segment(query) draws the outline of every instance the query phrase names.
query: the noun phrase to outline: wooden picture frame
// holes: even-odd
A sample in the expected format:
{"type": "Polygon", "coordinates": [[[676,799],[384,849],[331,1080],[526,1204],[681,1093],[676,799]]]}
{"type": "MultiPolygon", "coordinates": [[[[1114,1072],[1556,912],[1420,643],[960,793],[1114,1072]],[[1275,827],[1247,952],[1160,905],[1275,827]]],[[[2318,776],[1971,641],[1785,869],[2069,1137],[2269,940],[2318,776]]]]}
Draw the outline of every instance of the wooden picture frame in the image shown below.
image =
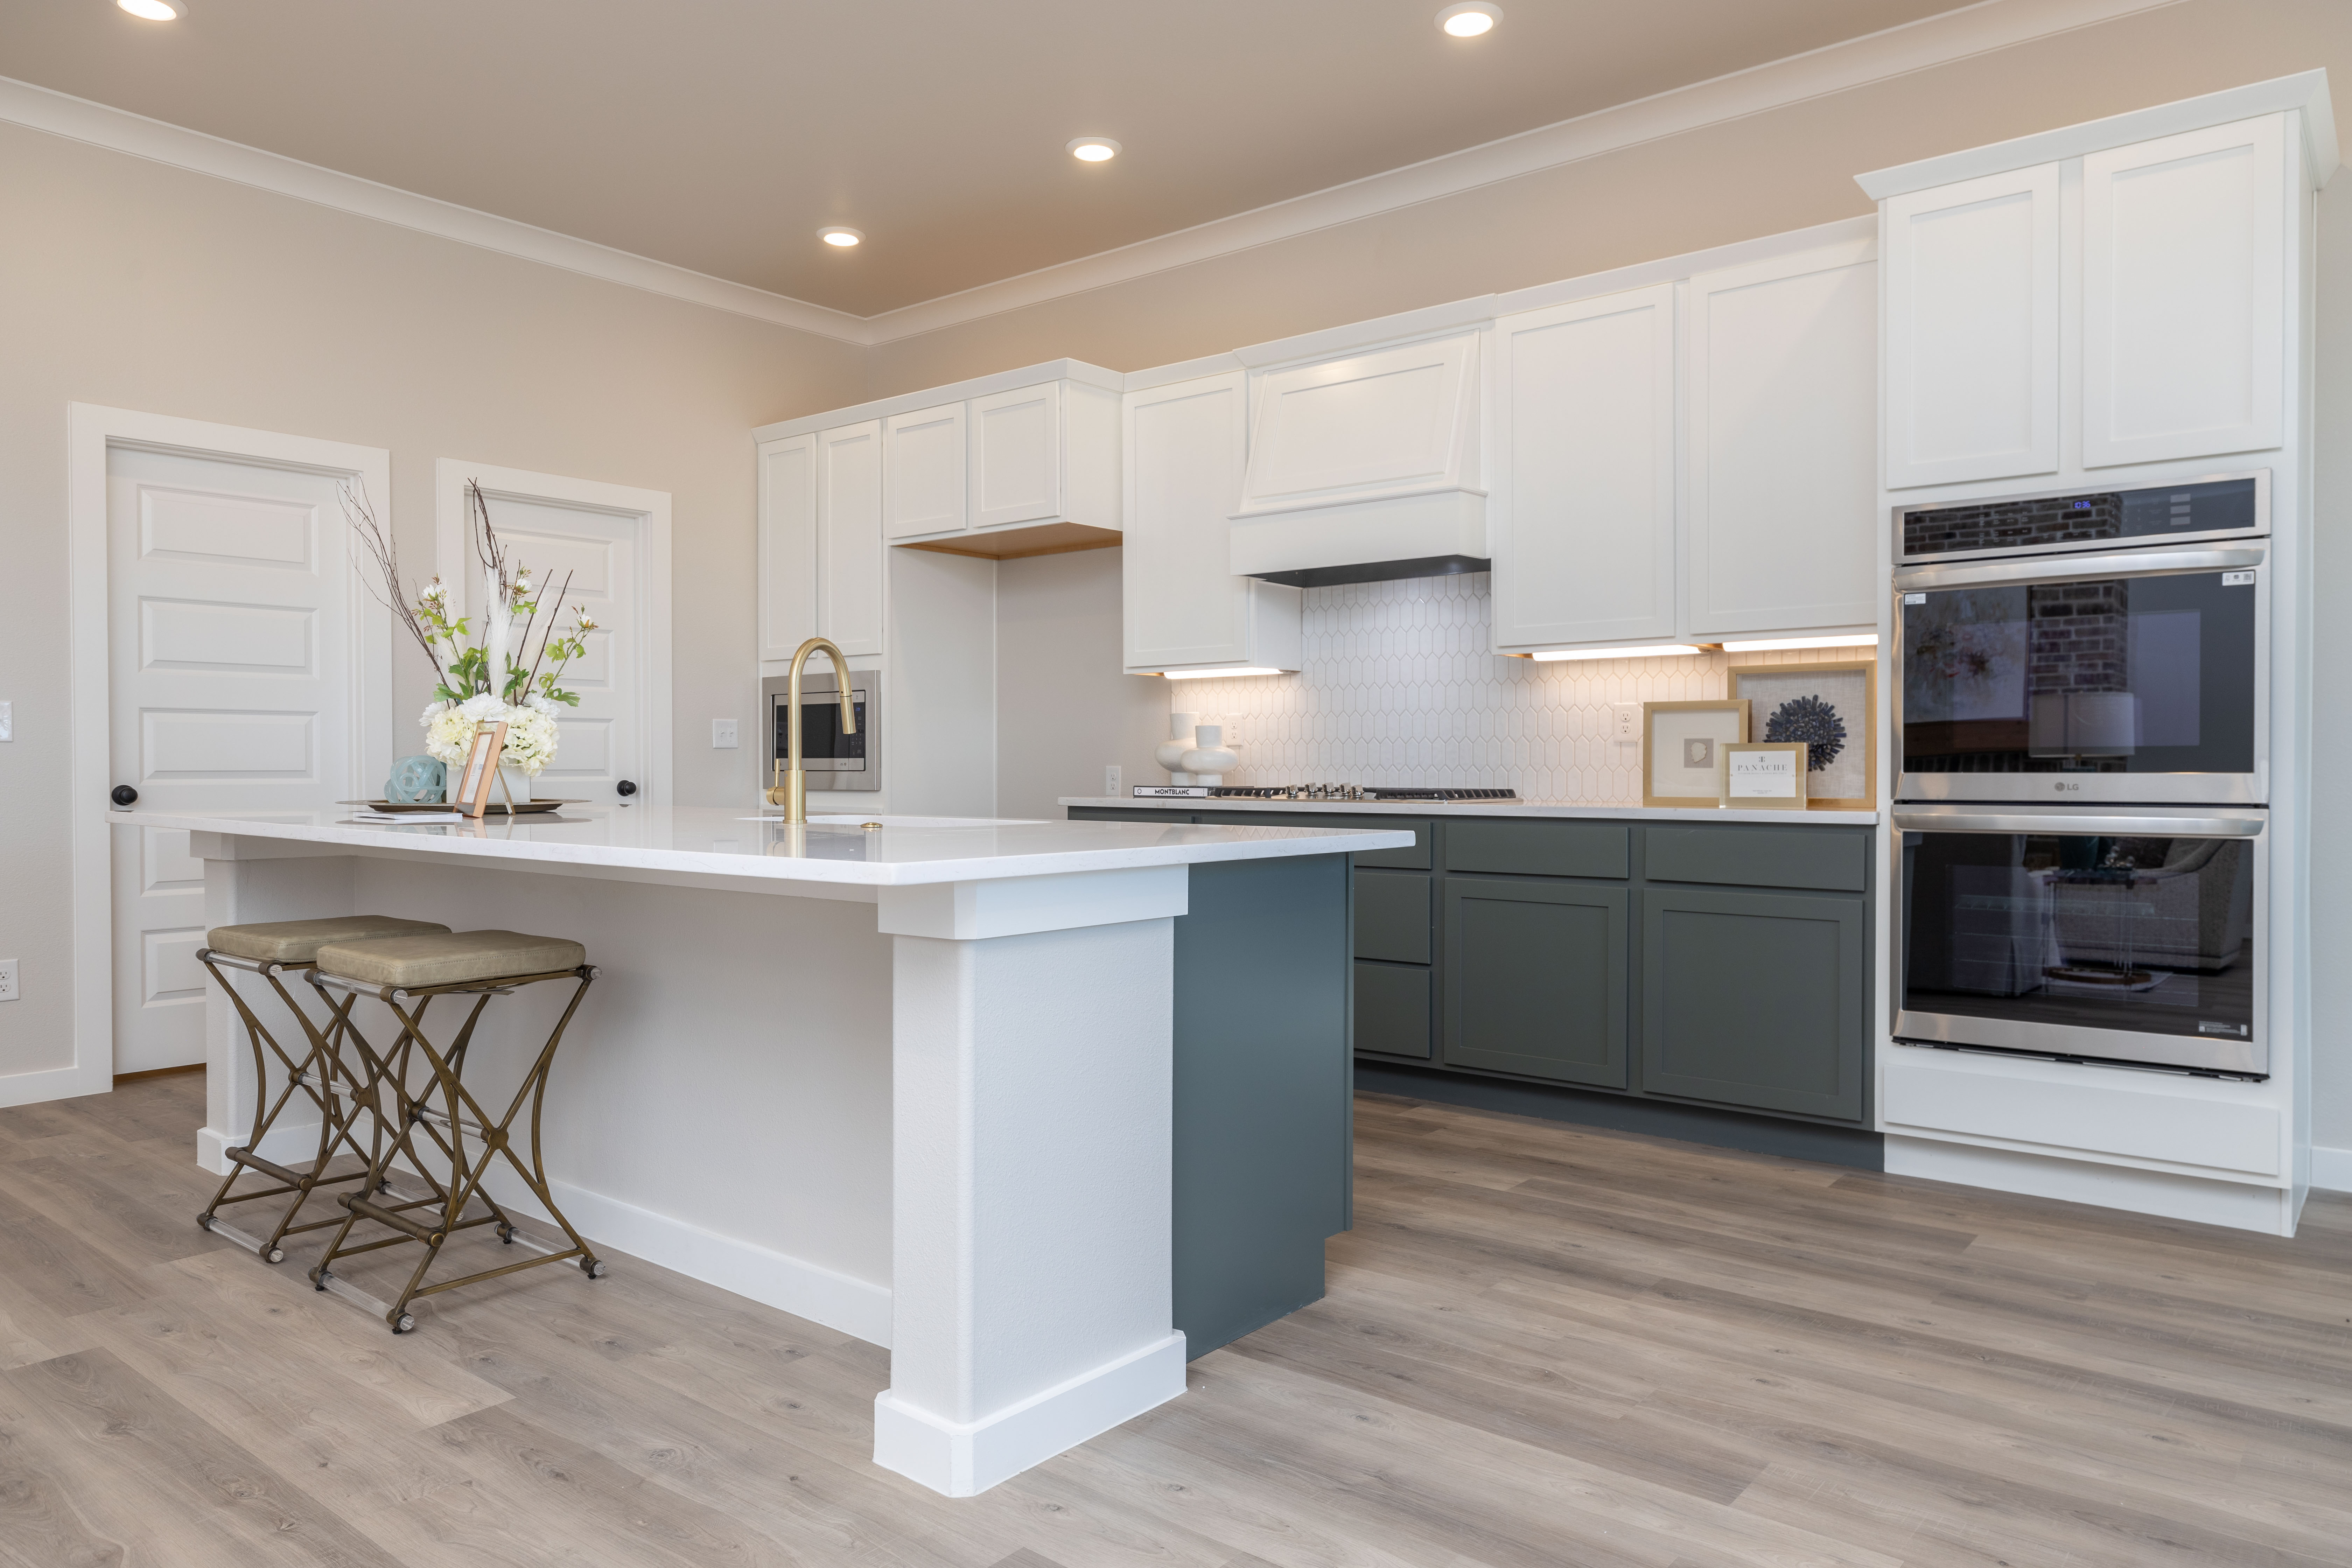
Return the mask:
{"type": "Polygon", "coordinates": [[[1643,703],[1641,761],[1643,806],[1714,807],[1719,800],[1717,748],[1721,744],[1748,741],[1749,734],[1749,702],[1736,699],[1643,703]]]}
{"type": "Polygon", "coordinates": [[[498,769],[508,725],[503,721],[478,726],[458,779],[450,791],[450,804],[466,816],[478,819],[486,816],[490,791],[499,779],[498,769]]]}
{"type": "Polygon", "coordinates": [[[1727,809],[1755,810],[1805,810],[1808,805],[1806,742],[1747,742],[1728,743],[1719,748],[1721,762],[1721,792],[1718,805],[1727,809]],[[1789,757],[1793,760],[1793,773],[1787,776],[1790,788],[1789,795],[1733,794],[1739,758],[1758,755],[1789,757]]]}
{"type": "MultiPolygon", "coordinates": [[[[1877,806],[1876,714],[1876,659],[1832,663],[1735,666],[1727,673],[1728,690],[1752,702],[1754,731],[1749,740],[1812,738],[1786,733],[1773,736],[1774,719],[1792,698],[1814,696],[1831,703],[1846,727],[1844,742],[1826,764],[1812,766],[1807,782],[1810,809],[1872,810],[1877,806]],[[1852,732],[1857,720],[1861,731],[1857,748],[1852,732]]],[[[1809,752],[1809,763],[1820,762],[1818,745],[1809,752]]]]}

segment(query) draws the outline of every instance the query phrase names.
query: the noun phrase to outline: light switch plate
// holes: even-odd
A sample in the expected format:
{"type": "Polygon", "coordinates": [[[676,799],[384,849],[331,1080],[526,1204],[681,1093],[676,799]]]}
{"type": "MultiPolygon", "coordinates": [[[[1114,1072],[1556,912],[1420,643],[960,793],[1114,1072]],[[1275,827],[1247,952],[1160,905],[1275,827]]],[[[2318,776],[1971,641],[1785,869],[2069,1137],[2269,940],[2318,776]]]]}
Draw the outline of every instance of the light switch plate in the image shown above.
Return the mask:
{"type": "Polygon", "coordinates": [[[1611,703],[1613,721],[1612,733],[1614,740],[1624,742],[1639,742],[1642,731],[1642,704],[1635,702],[1611,703]]]}
{"type": "Polygon", "coordinates": [[[1107,764],[1104,769],[1103,778],[1104,787],[1102,792],[1105,796],[1117,797],[1123,794],[1123,770],[1119,764],[1107,764]]]}
{"type": "Polygon", "coordinates": [[[18,959],[0,959],[0,1002],[18,1000],[20,994],[18,981],[18,959]]]}
{"type": "Polygon", "coordinates": [[[738,749],[738,721],[733,719],[713,719],[712,723],[712,736],[711,744],[714,749],[738,749]]]}

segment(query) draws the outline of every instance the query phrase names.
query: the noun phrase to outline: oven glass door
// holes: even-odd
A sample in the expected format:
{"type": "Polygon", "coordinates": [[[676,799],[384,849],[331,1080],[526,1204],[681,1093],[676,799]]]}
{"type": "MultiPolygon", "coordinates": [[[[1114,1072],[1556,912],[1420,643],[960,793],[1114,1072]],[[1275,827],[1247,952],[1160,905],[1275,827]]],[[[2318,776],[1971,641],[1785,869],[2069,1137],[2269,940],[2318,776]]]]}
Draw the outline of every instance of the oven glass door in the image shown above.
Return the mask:
{"type": "Polygon", "coordinates": [[[1906,798],[2050,798],[2050,791],[2095,799],[2259,800],[2261,682],[2260,568],[2033,576],[1934,584],[1936,575],[1981,576],[1997,570],[1979,566],[1898,576],[1901,680],[1896,764],[1906,798]],[[2210,788],[2185,777],[2161,794],[2145,793],[2151,775],[2204,775],[2210,788]],[[2038,781],[1956,775],[2053,775],[2038,781]]]}
{"type": "Polygon", "coordinates": [[[2101,817],[2098,831],[1904,831],[1899,1036],[2062,1055],[2255,1073],[2266,1070],[2257,994],[2264,959],[2258,897],[2259,838],[2179,835],[2178,819],[2150,818],[2143,824],[2101,817]]]}

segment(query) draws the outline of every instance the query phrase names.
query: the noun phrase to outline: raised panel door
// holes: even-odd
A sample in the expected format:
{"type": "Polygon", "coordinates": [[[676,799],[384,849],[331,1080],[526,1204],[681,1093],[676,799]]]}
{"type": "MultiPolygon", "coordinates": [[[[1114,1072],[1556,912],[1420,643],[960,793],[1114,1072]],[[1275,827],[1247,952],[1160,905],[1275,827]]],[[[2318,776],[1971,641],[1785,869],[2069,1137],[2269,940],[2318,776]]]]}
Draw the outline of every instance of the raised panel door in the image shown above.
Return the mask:
{"type": "Polygon", "coordinates": [[[1450,1066],[1479,1068],[1560,1081],[1621,1089],[1628,1084],[1628,889],[1578,884],[1446,878],[1444,884],[1444,1060],[1450,1066]]]}
{"type": "Polygon", "coordinates": [[[1062,386],[1057,381],[975,398],[970,404],[970,522],[974,531],[1032,522],[1059,517],[1062,504],[1062,386]]]}
{"type": "Polygon", "coordinates": [[[1863,898],[1651,888],[1643,891],[1643,1086],[1645,1090],[1739,1107],[1855,1120],[1863,1115],[1868,911],[1863,898]]]}
{"type": "Polygon", "coordinates": [[[1882,584],[1877,578],[1877,308],[1874,245],[1866,240],[1692,278],[1687,297],[1685,636],[1695,640],[1876,626],[1882,584]]]}
{"type": "Polygon", "coordinates": [[[848,655],[880,655],[884,650],[884,548],[881,527],[882,477],[880,421],[871,420],[819,433],[816,438],[817,629],[848,655]]]}
{"type": "Polygon", "coordinates": [[[1507,318],[1497,323],[1495,480],[1487,511],[1493,565],[1494,647],[1498,650],[1671,637],[1675,629],[1675,289],[1663,285],[1507,318]]]}
{"type": "Polygon", "coordinates": [[[758,489],[761,660],[788,660],[805,638],[817,634],[816,436],[812,434],[762,444],[759,449],[758,489]]]}
{"type": "Polygon", "coordinates": [[[963,531],[967,518],[966,440],[965,405],[960,402],[890,416],[884,421],[884,534],[891,541],[963,531]]]}
{"type": "Polygon", "coordinates": [[[2059,166],[2048,163],[1891,198],[1885,205],[1885,483],[1889,489],[2056,472],[2059,466],[2059,166]]]}
{"type": "Polygon", "coordinates": [[[2273,115],[2087,155],[2083,162],[2083,460],[2086,468],[2273,448],[2283,444],[2285,365],[2286,144],[2283,115],[2273,115]]]}

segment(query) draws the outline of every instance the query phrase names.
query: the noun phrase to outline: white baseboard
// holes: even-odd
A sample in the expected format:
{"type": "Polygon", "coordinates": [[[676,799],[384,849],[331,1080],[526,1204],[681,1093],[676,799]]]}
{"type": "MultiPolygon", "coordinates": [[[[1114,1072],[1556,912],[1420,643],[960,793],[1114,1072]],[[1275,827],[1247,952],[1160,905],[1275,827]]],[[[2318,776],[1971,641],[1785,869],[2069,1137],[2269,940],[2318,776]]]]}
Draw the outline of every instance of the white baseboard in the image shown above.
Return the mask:
{"type": "Polygon", "coordinates": [[[2352,1193],[2352,1149],[2315,1146],[2311,1150],[2310,1184],[2315,1188],[2336,1192],[2352,1193]]]}
{"type": "MultiPolygon", "coordinates": [[[[588,1239],[887,1349],[891,1338],[891,1293],[888,1288],[853,1278],[784,1253],[717,1233],[562,1181],[551,1183],[569,1220],[588,1239]]],[[[272,1127],[258,1153],[279,1163],[306,1165],[315,1157],[319,1134],[316,1122],[272,1127]]],[[[494,1169],[487,1183],[499,1203],[518,1214],[543,1221],[551,1216],[512,1173],[494,1169]]],[[[226,1148],[242,1145],[245,1132],[226,1133],[206,1126],[198,1134],[197,1162],[205,1170],[226,1175],[226,1148]]]]}
{"type": "Polygon", "coordinates": [[[888,1389],[876,1397],[875,1462],[950,1497],[974,1495],[1173,1398],[1185,1390],[1185,1336],[1181,1331],[972,1423],[952,1423],[901,1401],[888,1389]]]}
{"type": "Polygon", "coordinates": [[[1885,1139],[1885,1172],[2274,1235],[2293,1235],[2294,1222],[2286,1189],[2250,1183],[2215,1180],[1889,1133],[1885,1139]]]}

